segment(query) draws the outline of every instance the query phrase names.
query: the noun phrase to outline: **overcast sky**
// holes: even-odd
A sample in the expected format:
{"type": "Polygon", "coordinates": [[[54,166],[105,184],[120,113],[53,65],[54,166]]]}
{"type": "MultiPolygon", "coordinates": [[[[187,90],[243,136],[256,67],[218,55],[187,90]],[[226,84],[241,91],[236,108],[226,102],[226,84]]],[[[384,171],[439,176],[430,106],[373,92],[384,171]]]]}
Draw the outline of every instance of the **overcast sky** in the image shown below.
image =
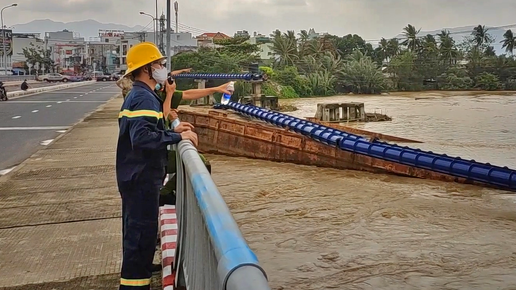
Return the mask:
{"type": "MultiPolygon", "coordinates": [[[[275,29],[286,30],[297,30],[314,28],[319,32],[328,32],[332,34],[343,35],[350,33],[356,33],[369,40],[396,36],[408,22],[424,30],[433,30],[442,28],[483,24],[490,26],[501,26],[515,23],[516,0],[494,0],[490,1],[472,0],[214,0],[179,0],[179,21],[182,27],[189,26],[195,32],[215,32],[219,31],[232,35],[237,30],[243,29],[268,34],[275,29]]],[[[6,9],[3,14],[5,25],[29,22],[36,19],[50,19],[64,22],[91,19],[107,23],[118,23],[130,26],[148,24],[151,18],[139,15],[139,10],[154,14],[155,1],[149,0],[0,0],[1,8],[17,1],[19,7],[6,9]]],[[[158,0],[159,11],[166,9],[166,0],[158,0]]]]}

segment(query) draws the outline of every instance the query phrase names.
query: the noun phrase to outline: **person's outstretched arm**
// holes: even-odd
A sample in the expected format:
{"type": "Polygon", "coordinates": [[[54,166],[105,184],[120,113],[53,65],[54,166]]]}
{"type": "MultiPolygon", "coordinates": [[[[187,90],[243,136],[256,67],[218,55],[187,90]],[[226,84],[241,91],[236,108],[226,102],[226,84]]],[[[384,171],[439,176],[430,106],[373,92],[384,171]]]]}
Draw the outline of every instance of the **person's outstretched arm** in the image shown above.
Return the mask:
{"type": "Polygon", "coordinates": [[[199,89],[193,89],[187,90],[182,92],[182,99],[187,100],[195,100],[200,98],[205,97],[214,93],[229,93],[227,94],[231,93],[226,89],[229,84],[229,82],[220,86],[211,88],[199,89]]]}

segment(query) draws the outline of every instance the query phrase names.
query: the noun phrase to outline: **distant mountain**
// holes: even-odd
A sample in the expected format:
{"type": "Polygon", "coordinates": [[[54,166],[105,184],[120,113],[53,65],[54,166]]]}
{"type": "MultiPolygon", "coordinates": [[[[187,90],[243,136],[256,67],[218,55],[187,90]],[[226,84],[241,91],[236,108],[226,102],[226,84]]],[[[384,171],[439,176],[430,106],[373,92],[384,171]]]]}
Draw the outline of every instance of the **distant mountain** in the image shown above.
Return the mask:
{"type": "Polygon", "coordinates": [[[47,19],[43,20],[35,20],[28,23],[14,25],[13,33],[41,33],[41,37],[43,37],[45,32],[50,32],[61,31],[65,29],[77,33],[80,37],[84,37],[87,41],[91,37],[98,37],[98,30],[113,30],[136,31],[140,31],[144,29],[144,26],[139,26],[130,27],[123,25],[111,23],[101,23],[92,19],[87,20],[63,23],[64,22],[57,22],[47,19]]]}
{"type": "MultiPolygon", "coordinates": [[[[455,41],[457,45],[458,44],[462,43],[466,37],[470,37],[473,31],[473,28],[477,26],[469,26],[450,28],[444,28],[439,30],[427,31],[419,31],[421,32],[417,35],[421,37],[428,34],[435,35],[439,34],[443,30],[448,30],[455,41]]],[[[497,55],[505,54],[505,50],[502,48],[502,44],[499,42],[504,39],[503,34],[509,29],[515,30],[516,26],[512,27],[490,27],[486,25],[486,28],[488,28],[488,33],[494,38],[494,42],[490,45],[495,49],[497,55]]],[[[399,33],[395,38],[404,38],[403,34],[399,33]]]]}

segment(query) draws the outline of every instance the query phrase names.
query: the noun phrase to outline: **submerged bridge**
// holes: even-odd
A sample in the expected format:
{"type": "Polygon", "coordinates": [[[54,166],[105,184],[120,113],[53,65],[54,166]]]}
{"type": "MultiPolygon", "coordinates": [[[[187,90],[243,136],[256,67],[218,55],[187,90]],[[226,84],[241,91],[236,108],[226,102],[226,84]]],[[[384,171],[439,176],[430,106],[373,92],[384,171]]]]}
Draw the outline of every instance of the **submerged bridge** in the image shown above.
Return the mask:
{"type": "MultiPolygon", "coordinates": [[[[190,289],[223,289],[234,290],[238,289],[259,290],[269,289],[266,273],[260,266],[257,258],[247,245],[222,197],[194,147],[186,140],[177,145],[177,206],[165,206],[160,209],[164,274],[163,287],[168,290],[176,287],[190,289]]],[[[215,108],[232,110],[256,120],[295,132],[330,147],[417,169],[447,175],[462,181],[488,185],[512,191],[516,191],[516,171],[508,168],[421,150],[373,140],[277,112],[249,104],[231,102],[226,105],[215,104],[215,108]]],[[[216,79],[248,81],[258,85],[264,80],[257,74],[181,74],[173,77],[199,80],[216,79]]],[[[259,93],[255,86],[254,93],[259,93]]],[[[261,97],[254,94],[255,99],[261,97]]]]}

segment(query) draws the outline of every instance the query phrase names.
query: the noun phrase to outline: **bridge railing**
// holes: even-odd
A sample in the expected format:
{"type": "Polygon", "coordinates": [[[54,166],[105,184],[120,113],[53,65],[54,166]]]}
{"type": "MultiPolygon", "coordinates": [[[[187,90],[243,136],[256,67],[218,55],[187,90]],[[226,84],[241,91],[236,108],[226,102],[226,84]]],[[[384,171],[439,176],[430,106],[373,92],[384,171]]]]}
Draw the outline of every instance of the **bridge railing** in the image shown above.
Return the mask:
{"type": "Polygon", "coordinates": [[[230,211],[218,190],[197,151],[190,141],[182,141],[177,145],[176,152],[177,171],[176,208],[178,227],[177,247],[175,259],[177,286],[184,287],[189,290],[221,289],[226,290],[270,290],[265,272],[260,266],[257,258],[244,239],[230,211]]]}

